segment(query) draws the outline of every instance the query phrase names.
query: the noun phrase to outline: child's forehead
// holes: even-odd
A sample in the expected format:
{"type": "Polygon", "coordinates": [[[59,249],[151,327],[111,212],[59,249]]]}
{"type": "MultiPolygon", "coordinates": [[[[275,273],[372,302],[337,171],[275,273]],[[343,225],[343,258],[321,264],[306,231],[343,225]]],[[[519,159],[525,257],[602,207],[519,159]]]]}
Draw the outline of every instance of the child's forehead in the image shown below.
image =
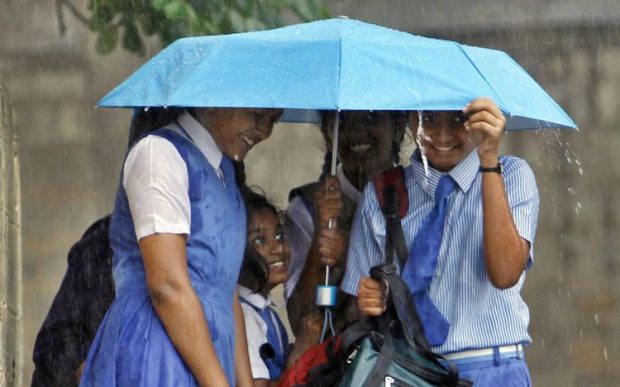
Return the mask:
{"type": "Polygon", "coordinates": [[[265,227],[274,225],[277,227],[281,225],[280,216],[269,209],[259,209],[261,210],[252,211],[250,215],[250,224],[249,226],[253,229],[265,228],[265,227]]]}

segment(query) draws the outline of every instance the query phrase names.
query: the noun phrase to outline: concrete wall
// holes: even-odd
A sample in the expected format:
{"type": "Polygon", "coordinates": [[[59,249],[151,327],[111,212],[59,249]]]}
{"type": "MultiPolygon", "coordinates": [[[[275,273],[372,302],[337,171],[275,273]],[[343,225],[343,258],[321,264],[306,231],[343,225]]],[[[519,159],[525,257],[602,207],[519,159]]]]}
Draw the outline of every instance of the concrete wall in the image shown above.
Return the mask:
{"type": "MultiPolygon", "coordinates": [[[[387,1],[332,1],[334,12],[416,32],[505,50],[515,57],[556,99],[580,125],[581,132],[507,134],[504,149],[528,159],[537,176],[542,204],[536,250],[536,263],[529,275],[524,294],[532,313],[531,333],[535,340],[527,353],[536,386],[613,386],[620,376],[620,335],[615,327],[619,318],[617,236],[620,211],[615,199],[620,180],[615,156],[619,145],[617,110],[620,86],[617,10],[618,1],[524,1],[473,1],[464,6],[462,1],[387,1]]],[[[91,222],[110,211],[126,143],[129,111],[94,109],[96,101],[146,60],[119,50],[103,57],[95,54],[92,34],[66,14],[67,34],[60,36],[54,2],[31,0],[0,0],[0,75],[12,97],[21,149],[24,318],[24,385],[29,383],[32,368],[31,357],[33,341],[65,271],[67,250],[91,222]]],[[[323,153],[319,131],[310,126],[283,125],[275,129],[273,138],[257,147],[248,160],[249,180],[264,187],[280,205],[284,205],[288,188],[318,177],[323,153]]],[[[156,51],[153,43],[147,58],[156,51]]]]}
{"type": "Polygon", "coordinates": [[[5,386],[20,385],[21,381],[22,357],[22,311],[21,240],[19,154],[19,150],[14,123],[14,114],[9,96],[2,84],[0,76],[0,385],[5,386]]]}

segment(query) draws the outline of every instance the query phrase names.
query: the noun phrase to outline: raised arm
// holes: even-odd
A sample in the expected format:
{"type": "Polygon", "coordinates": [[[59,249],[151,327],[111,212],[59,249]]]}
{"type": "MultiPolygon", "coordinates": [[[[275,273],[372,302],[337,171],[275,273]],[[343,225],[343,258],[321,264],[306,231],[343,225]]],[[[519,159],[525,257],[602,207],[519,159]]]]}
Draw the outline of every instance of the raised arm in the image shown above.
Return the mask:
{"type": "Polygon", "coordinates": [[[210,336],[209,329],[201,304],[190,282],[188,271],[186,253],[186,240],[183,235],[175,234],[153,234],[142,238],[139,242],[144,262],[148,288],[154,309],[161,320],[172,342],[198,382],[200,386],[225,386],[229,385],[222,367],[217,356],[210,336]]]}
{"type": "MultiPolygon", "coordinates": [[[[487,274],[493,285],[498,288],[503,289],[515,286],[526,266],[529,253],[529,242],[522,238],[517,229],[509,203],[503,176],[498,173],[482,173],[482,190],[484,237],[484,256],[487,274]]],[[[502,113],[492,100],[486,98],[479,98],[468,104],[464,111],[469,117],[465,124],[465,128],[472,133],[477,144],[481,166],[486,168],[495,167],[499,161],[499,144],[506,120],[502,113]]]]}

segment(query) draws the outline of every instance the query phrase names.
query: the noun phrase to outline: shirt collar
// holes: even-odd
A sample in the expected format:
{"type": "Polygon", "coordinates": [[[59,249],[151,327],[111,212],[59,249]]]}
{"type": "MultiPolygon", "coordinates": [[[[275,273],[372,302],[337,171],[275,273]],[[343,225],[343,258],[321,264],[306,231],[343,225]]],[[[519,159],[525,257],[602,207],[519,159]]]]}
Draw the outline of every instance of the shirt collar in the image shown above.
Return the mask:
{"type": "Polygon", "coordinates": [[[240,298],[241,297],[246,301],[256,307],[262,310],[274,304],[273,303],[270,294],[266,299],[261,295],[257,293],[253,293],[250,289],[241,285],[237,285],[239,294],[240,298]]]}
{"type": "Polygon", "coordinates": [[[203,154],[216,171],[219,169],[223,155],[209,131],[200,124],[190,113],[186,111],[182,115],[178,117],[176,121],[187,133],[190,137],[190,139],[203,154]]]}
{"type": "MultiPolygon", "coordinates": [[[[467,193],[478,173],[480,163],[478,155],[475,149],[462,160],[451,170],[448,173],[455,181],[463,193],[467,193]]],[[[414,178],[415,182],[420,182],[425,192],[433,197],[439,180],[445,173],[436,170],[429,166],[429,174],[427,178],[421,156],[421,152],[418,147],[412,155],[410,159],[413,168],[414,178]]]]}
{"type": "Polygon", "coordinates": [[[339,164],[337,168],[336,175],[340,183],[342,192],[350,198],[356,203],[360,202],[362,198],[362,192],[357,189],[347,178],[344,173],[342,165],[343,164],[339,164]]]}

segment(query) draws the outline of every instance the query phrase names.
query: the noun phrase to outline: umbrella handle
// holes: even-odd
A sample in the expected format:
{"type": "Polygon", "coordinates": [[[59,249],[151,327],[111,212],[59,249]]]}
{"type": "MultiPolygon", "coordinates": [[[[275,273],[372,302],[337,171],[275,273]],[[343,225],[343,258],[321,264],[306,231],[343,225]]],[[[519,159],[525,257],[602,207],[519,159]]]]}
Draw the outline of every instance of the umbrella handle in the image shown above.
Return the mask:
{"type": "MultiPolygon", "coordinates": [[[[317,286],[316,300],[315,302],[317,306],[324,307],[332,307],[336,305],[336,295],[337,291],[336,286],[329,286],[330,266],[326,265],[325,268],[325,282],[323,286],[317,286]]],[[[331,229],[335,228],[337,224],[337,220],[333,218],[328,221],[328,228],[331,229]]]]}

